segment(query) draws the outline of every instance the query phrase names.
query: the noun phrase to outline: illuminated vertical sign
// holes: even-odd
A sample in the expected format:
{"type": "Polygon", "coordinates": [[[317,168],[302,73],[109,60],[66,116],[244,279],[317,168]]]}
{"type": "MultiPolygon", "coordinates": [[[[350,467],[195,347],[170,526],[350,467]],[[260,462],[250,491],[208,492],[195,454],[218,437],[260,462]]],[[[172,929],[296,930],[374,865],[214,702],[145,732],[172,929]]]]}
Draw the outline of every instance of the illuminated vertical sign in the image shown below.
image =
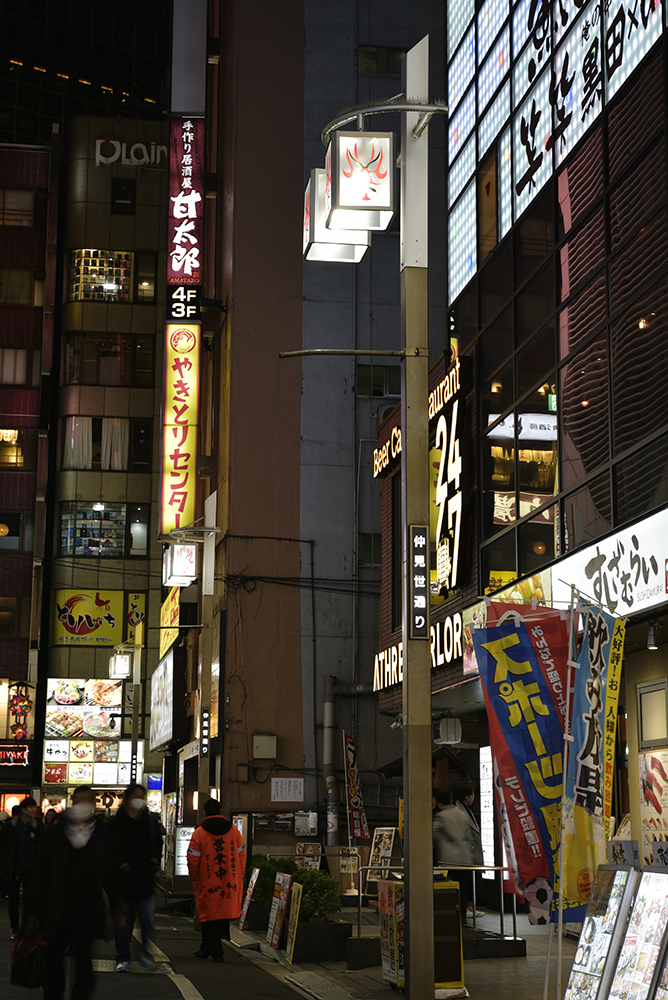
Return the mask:
{"type": "Polygon", "coordinates": [[[204,187],[204,118],[172,117],[170,121],[170,141],[167,252],[167,319],[194,321],[198,318],[199,300],[203,278],[203,236],[205,192],[204,187]]]}
{"type": "Polygon", "coordinates": [[[198,459],[198,429],[201,343],[200,326],[195,324],[184,325],[167,323],[165,329],[165,360],[163,390],[163,424],[160,532],[164,535],[193,522],[197,515],[198,459]]]}
{"type": "Polygon", "coordinates": [[[428,639],[430,634],[428,609],[429,601],[429,534],[428,527],[411,525],[409,529],[410,533],[410,586],[409,590],[410,598],[410,639],[428,639]]]}

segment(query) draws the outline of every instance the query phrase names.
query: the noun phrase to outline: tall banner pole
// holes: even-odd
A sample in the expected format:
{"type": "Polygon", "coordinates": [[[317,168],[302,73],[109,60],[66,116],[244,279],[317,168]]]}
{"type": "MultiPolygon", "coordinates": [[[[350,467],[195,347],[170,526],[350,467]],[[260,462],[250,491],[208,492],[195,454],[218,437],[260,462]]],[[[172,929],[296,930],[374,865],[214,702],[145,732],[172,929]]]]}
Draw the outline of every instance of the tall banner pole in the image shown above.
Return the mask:
{"type": "Polygon", "coordinates": [[[570,733],[571,680],[573,668],[577,668],[579,664],[573,658],[574,621],[575,617],[576,597],[575,586],[571,584],[570,618],[569,623],[569,641],[567,667],[566,702],[566,711],[564,724],[563,769],[564,782],[562,786],[560,826],[559,881],[558,938],[557,943],[557,1000],[561,1000],[562,952],[563,908],[564,896],[563,892],[564,878],[564,838],[565,822],[564,789],[568,767],[569,744],[573,738],[570,733]]]}

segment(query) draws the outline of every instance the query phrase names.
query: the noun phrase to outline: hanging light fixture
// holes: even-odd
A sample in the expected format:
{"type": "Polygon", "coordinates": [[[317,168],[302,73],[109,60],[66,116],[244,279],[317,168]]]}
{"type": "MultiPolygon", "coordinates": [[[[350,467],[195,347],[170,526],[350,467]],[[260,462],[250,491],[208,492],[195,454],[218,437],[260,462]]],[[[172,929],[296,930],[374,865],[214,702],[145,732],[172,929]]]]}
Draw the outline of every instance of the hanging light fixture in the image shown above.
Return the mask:
{"type": "Polygon", "coordinates": [[[195,543],[176,543],[165,546],[163,553],[163,568],[162,581],[164,587],[189,586],[197,579],[196,564],[197,566],[196,553],[197,547],[195,543]]]}
{"type": "Polygon", "coordinates": [[[657,639],[657,634],[659,627],[658,623],[649,623],[648,627],[647,646],[648,650],[655,650],[658,648],[657,639]]]}
{"type": "Polygon", "coordinates": [[[331,230],[347,229],[379,231],[387,229],[394,215],[394,170],[393,133],[335,131],[332,136],[325,158],[326,188],[326,225],[331,230]]]}
{"type": "Polygon", "coordinates": [[[109,675],[110,679],[123,679],[131,676],[131,655],[127,653],[116,653],[109,658],[109,675]]]}
{"type": "Polygon", "coordinates": [[[304,259],[322,261],[339,261],[357,263],[363,258],[370,244],[370,237],[368,232],[361,231],[329,230],[326,225],[325,184],[325,171],[322,167],[311,170],[311,175],[305,191],[304,208],[303,252],[304,259]]]}

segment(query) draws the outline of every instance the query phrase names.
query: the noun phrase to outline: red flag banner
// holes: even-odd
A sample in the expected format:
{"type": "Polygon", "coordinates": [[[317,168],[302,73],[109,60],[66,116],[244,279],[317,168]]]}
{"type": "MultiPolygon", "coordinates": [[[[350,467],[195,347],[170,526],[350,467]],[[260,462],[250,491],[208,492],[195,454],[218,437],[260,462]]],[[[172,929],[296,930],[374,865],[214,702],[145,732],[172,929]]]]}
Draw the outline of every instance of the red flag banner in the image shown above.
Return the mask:
{"type": "Polygon", "coordinates": [[[345,771],[349,826],[349,837],[354,838],[370,839],[369,830],[364,805],[354,740],[344,732],[343,737],[344,763],[345,771]]]}

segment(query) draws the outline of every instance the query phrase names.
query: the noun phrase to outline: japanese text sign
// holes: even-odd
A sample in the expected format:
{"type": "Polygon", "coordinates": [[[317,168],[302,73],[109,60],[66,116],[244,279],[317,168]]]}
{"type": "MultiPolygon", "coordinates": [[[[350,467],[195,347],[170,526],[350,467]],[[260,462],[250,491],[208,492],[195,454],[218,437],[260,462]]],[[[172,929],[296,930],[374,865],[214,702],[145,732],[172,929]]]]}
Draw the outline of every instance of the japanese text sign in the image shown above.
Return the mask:
{"type": "Polygon", "coordinates": [[[197,324],[183,325],[167,323],[166,327],[163,402],[162,485],[160,528],[161,534],[169,534],[172,530],[192,523],[197,515],[199,390],[200,386],[200,363],[201,343],[200,328],[197,324]]]}
{"type": "Polygon", "coordinates": [[[203,221],[205,196],[203,179],[204,143],[204,119],[173,117],[170,122],[169,197],[167,261],[167,285],[202,285],[203,221]]]}
{"type": "Polygon", "coordinates": [[[409,595],[409,608],[410,638],[415,639],[428,639],[430,634],[429,623],[430,582],[429,559],[430,550],[429,543],[429,530],[427,526],[421,526],[409,525],[410,548],[409,553],[409,574],[410,578],[409,595]]]}
{"type": "Polygon", "coordinates": [[[343,737],[344,766],[345,772],[349,827],[349,837],[354,838],[370,839],[360,780],[355,743],[352,737],[344,732],[343,737]]]}
{"type": "Polygon", "coordinates": [[[123,640],[123,611],[124,595],[123,591],[98,591],[60,590],[55,592],[56,612],[54,622],[54,644],[59,645],[65,644],[94,646],[118,644],[123,640]]]}

